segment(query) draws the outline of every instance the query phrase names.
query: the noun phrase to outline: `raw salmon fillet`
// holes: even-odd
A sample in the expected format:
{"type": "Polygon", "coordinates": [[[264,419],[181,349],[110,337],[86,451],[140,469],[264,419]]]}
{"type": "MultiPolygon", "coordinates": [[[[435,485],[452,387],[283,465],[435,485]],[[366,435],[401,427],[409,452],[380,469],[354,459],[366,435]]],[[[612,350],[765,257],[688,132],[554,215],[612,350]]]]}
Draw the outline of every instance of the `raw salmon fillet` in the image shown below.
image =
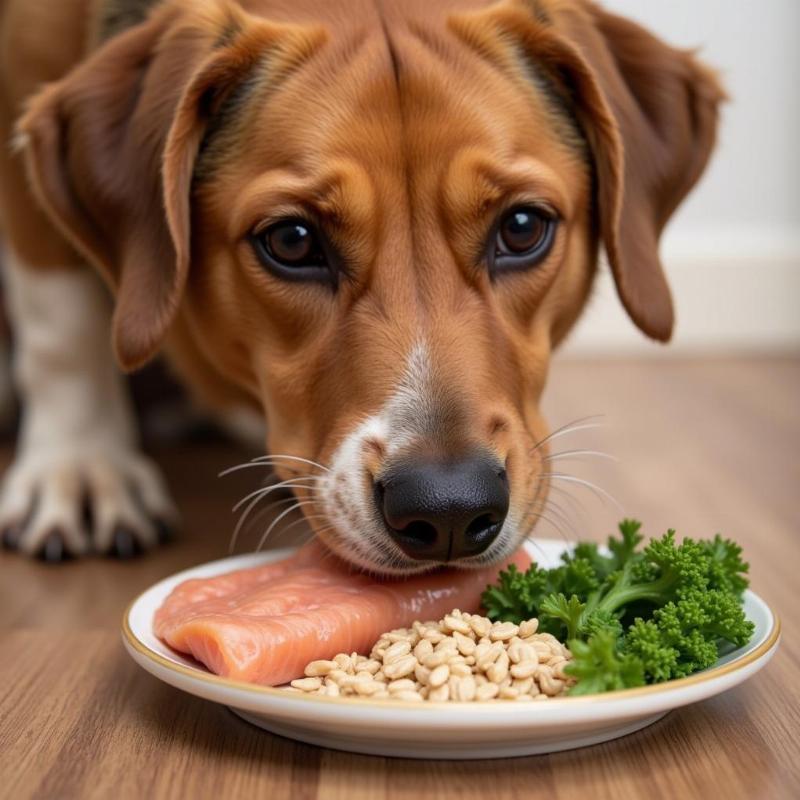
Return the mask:
{"type": "Polygon", "coordinates": [[[271,686],[283,684],[302,675],[308,661],[330,658],[340,652],[368,652],[383,631],[410,625],[414,620],[439,619],[454,608],[473,613],[479,610],[481,593],[510,562],[525,570],[531,560],[522,550],[505,564],[481,570],[444,570],[406,579],[380,580],[353,570],[313,542],[285,560],[204,579],[189,579],[175,588],[154,615],[154,633],[174,649],[194,657],[214,673],[228,678],[271,686]]]}

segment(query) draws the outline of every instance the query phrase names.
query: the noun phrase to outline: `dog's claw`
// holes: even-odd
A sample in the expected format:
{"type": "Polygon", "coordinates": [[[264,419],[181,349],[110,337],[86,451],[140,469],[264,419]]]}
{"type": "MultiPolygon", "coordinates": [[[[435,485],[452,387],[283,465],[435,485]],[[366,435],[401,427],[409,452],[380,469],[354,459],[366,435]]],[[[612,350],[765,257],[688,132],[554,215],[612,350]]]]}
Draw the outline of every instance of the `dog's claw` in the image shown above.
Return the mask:
{"type": "Polygon", "coordinates": [[[117,558],[122,560],[126,560],[134,557],[142,552],[133,533],[123,526],[118,526],[113,535],[111,554],[117,558]]]}
{"type": "Polygon", "coordinates": [[[131,558],[157,545],[158,541],[168,538],[167,527],[156,522],[171,520],[172,506],[157,470],[150,462],[134,453],[114,451],[109,457],[102,453],[83,454],[44,466],[35,460],[28,462],[24,457],[4,475],[0,497],[0,540],[3,546],[27,555],[54,562],[95,552],[123,559],[131,558]]]}
{"type": "Polygon", "coordinates": [[[60,531],[56,529],[49,533],[43,543],[41,548],[38,553],[39,558],[48,563],[58,563],[68,558],[69,554],[65,546],[63,537],[60,531]]]}
{"type": "Polygon", "coordinates": [[[20,525],[8,525],[2,532],[2,547],[10,551],[16,551],[22,533],[22,529],[20,525]]]}
{"type": "Polygon", "coordinates": [[[164,544],[173,541],[175,537],[175,527],[163,519],[157,517],[154,521],[157,537],[160,544],[164,544]]]}

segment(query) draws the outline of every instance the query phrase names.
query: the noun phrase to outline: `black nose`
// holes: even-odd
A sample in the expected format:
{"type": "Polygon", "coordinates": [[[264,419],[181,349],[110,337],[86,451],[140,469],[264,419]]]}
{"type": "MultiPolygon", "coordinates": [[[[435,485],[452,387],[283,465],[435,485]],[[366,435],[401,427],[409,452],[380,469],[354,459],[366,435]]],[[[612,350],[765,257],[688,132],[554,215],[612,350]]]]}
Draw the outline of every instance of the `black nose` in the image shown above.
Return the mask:
{"type": "Polygon", "coordinates": [[[448,561],[479,554],[488,548],[501,529],[509,508],[509,490],[506,474],[501,465],[486,457],[473,457],[462,461],[444,462],[409,463],[390,471],[375,485],[377,501],[391,535],[400,548],[410,557],[420,560],[448,561]]]}

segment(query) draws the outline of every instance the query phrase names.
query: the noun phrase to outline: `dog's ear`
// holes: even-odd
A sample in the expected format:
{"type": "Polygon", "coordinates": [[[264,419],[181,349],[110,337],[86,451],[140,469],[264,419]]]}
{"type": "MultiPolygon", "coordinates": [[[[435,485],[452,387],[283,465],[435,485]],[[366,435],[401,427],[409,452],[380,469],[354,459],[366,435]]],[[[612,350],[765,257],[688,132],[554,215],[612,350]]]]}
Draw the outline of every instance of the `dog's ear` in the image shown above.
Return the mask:
{"type": "MultiPolygon", "coordinates": [[[[570,108],[591,150],[596,178],[596,213],[602,238],[622,303],[637,326],[652,339],[668,341],[675,323],[672,299],[658,253],[659,236],[672,213],[701,175],[715,142],[719,104],[725,95],[714,73],[685,51],[672,48],[635,23],[609,13],[587,0],[505,0],[484,12],[499,42],[513,42],[518,72],[546,79],[564,106],[570,108]]],[[[486,31],[479,38],[486,44],[486,31]]]]}
{"type": "Polygon", "coordinates": [[[285,68],[314,42],[305,29],[269,23],[250,16],[231,3],[210,3],[183,13],[180,5],[162,9],[134,28],[111,39],[63,79],[42,89],[34,98],[18,126],[32,187],[40,203],[73,246],[101,271],[117,297],[112,328],[114,347],[120,364],[128,370],[139,367],[155,354],[179,306],[190,265],[190,194],[195,160],[209,121],[233,91],[273,52],[285,68]]]}

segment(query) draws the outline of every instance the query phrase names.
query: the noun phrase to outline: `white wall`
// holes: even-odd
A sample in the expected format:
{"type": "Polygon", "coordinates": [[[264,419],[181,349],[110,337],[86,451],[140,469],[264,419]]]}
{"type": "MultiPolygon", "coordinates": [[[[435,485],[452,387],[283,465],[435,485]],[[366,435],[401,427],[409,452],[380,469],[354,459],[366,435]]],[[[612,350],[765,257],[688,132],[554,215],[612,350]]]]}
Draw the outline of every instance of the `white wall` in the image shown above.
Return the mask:
{"type": "MultiPolygon", "coordinates": [[[[604,0],[606,8],[636,20],[672,44],[682,47],[700,47],[700,56],[720,71],[732,101],[723,108],[719,147],[701,183],[675,215],[662,240],[662,254],[677,302],[678,324],[670,353],[704,350],[780,350],[800,348],[800,45],[800,0],[604,0]]],[[[624,315],[605,269],[591,305],[565,349],[572,353],[603,352],[659,353],[663,348],[646,342],[624,315]]]]}

